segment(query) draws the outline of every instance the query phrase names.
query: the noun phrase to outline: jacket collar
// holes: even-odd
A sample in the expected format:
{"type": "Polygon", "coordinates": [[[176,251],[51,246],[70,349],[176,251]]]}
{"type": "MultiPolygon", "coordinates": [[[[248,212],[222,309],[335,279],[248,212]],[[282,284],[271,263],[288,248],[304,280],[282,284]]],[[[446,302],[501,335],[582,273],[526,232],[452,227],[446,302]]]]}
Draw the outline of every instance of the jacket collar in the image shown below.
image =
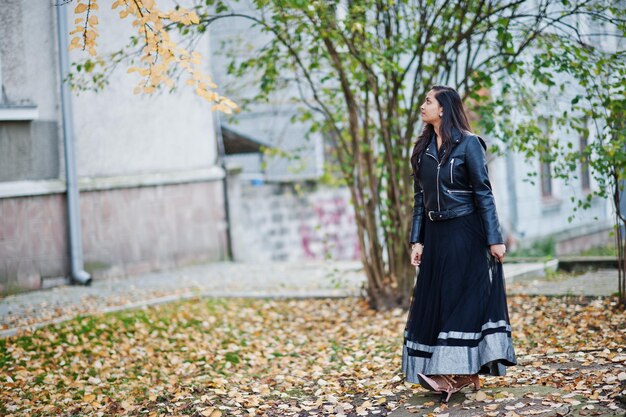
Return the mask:
{"type": "Polygon", "coordinates": [[[479,142],[485,151],[487,150],[487,146],[486,143],[482,137],[473,133],[464,133],[458,129],[453,127],[452,130],[452,139],[455,145],[459,143],[466,137],[476,136],[479,142]]]}
{"type": "Polygon", "coordinates": [[[435,134],[433,133],[426,148],[425,149],[425,153],[428,154],[437,160],[439,159],[439,153],[437,149],[436,138],[435,134]]]}
{"type": "MultiPolygon", "coordinates": [[[[426,152],[430,153],[433,156],[439,156],[437,151],[436,146],[435,134],[433,133],[426,148],[426,152]]],[[[464,136],[462,132],[458,128],[453,127],[451,131],[452,137],[453,146],[461,142],[464,136]]]]}
{"type": "Polygon", "coordinates": [[[451,133],[452,131],[452,141],[456,144],[460,143],[464,136],[462,132],[458,129],[454,127],[453,127],[451,133]]]}
{"type": "MultiPolygon", "coordinates": [[[[440,155],[436,148],[435,134],[433,133],[425,150],[425,152],[438,159],[445,154],[440,155]]],[[[453,126],[451,130],[453,146],[457,145],[468,135],[463,133],[462,131],[454,127],[453,126]]],[[[482,146],[486,149],[485,141],[482,138],[478,137],[480,142],[482,146]]]]}
{"type": "MultiPolygon", "coordinates": [[[[454,127],[452,127],[451,131],[452,137],[452,141],[456,144],[460,143],[461,141],[464,137],[465,136],[462,131],[454,127]]],[[[435,136],[434,132],[431,136],[430,141],[432,142],[435,137],[435,136]]]]}

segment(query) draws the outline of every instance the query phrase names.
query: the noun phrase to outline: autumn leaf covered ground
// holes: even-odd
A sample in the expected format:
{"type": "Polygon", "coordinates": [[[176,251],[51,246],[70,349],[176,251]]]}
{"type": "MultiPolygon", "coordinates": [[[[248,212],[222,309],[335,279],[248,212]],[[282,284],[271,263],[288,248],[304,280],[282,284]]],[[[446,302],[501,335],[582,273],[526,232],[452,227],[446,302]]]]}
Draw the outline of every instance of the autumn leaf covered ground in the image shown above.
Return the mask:
{"type": "MultiPolygon", "coordinates": [[[[339,299],[310,299],[298,300],[226,298],[204,298],[109,314],[82,317],[22,335],[0,340],[0,415],[31,416],[53,415],[68,416],[99,415],[167,416],[184,415],[198,416],[243,415],[292,416],[329,415],[343,416],[387,415],[422,388],[404,381],[401,371],[402,332],[407,312],[399,309],[383,312],[370,311],[364,301],[355,297],[339,299]]],[[[592,404],[607,406],[619,412],[624,407],[626,380],[626,314],[618,309],[614,298],[574,298],[514,295],[508,298],[518,363],[505,377],[482,379],[486,388],[500,386],[551,386],[582,395],[592,404]]],[[[511,411],[499,410],[492,405],[490,415],[512,415],[511,411]]],[[[587,414],[594,415],[592,405],[587,414]]]]}

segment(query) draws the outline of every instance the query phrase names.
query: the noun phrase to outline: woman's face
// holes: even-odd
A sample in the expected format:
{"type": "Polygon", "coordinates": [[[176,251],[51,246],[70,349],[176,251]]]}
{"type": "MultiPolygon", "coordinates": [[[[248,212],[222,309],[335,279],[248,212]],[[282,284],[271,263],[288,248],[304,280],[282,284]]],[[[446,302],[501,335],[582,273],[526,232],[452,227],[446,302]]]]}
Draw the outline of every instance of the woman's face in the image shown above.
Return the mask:
{"type": "Polygon", "coordinates": [[[441,119],[439,115],[443,110],[439,103],[435,97],[435,92],[431,89],[427,94],[423,104],[420,106],[422,119],[424,123],[438,124],[441,119]]]}

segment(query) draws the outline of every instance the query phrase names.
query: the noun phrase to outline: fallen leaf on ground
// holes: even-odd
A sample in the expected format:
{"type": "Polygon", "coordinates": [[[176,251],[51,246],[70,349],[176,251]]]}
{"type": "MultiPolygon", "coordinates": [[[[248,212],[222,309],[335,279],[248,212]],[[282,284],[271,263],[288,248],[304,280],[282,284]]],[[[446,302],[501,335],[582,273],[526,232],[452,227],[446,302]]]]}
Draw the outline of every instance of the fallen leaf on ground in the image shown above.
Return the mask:
{"type": "MultiPolygon", "coordinates": [[[[213,408],[211,417],[221,415],[320,415],[326,412],[336,414],[385,415],[421,390],[416,384],[406,386],[401,370],[402,333],[407,313],[395,310],[380,312],[371,310],[365,301],[357,298],[288,300],[270,299],[222,299],[208,298],[183,301],[109,314],[79,317],[70,321],[0,340],[0,414],[38,415],[199,415],[213,408]]],[[[534,394],[538,401],[549,401],[555,411],[583,400],[597,401],[589,412],[596,412],[602,407],[620,407],[618,400],[626,373],[626,314],[617,308],[616,297],[593,298],[509,296],[513,341],[520,364],[508,369],[505,377],[483,378],[484,388],[466,406],[482,413],[505,412],[481,401],[503,401],[514,406],[519,400],[490,390],[503,387],[548,386],[562,389],[572,395],[534,394]]],[[[419,412],[426,415],[436,402],[427,401],[419,412]]],[[[524,406],[507,412],[522,413],[524,406]]]]}

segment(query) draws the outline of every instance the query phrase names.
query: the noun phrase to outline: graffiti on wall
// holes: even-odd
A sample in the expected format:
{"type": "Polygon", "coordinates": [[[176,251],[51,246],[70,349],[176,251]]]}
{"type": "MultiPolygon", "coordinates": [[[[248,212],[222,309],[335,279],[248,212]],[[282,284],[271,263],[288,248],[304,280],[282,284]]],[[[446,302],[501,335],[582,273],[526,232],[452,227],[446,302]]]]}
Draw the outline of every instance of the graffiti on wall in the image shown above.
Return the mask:
{"type": "Polygon", "coordinates": [[[336,194],[329,197],[310,197],[312,216],[301,220],[299,231],[302,251],[307,259],[328,259],[355,260],[360,259],[360,246],[358,241],[356,225],[353,210],[346,197],[336,194]]]}
{"type": "Polygon", "coordinates": [[[296,192],[293,186],[281,184],[264,184],[255,186],[242,182],[240,197],[233,198],[233,206],[238,203],[241,208],[231,218],[233,222],[233,233],[236,251],[236,258],[249,262],[270,260],[276,261],[323,260],[360,260],[361,255],[353,209],[350,203],[350,194],[348,188],[334,188],[330,189],[319,186],[301,189],[296,192]]]}

